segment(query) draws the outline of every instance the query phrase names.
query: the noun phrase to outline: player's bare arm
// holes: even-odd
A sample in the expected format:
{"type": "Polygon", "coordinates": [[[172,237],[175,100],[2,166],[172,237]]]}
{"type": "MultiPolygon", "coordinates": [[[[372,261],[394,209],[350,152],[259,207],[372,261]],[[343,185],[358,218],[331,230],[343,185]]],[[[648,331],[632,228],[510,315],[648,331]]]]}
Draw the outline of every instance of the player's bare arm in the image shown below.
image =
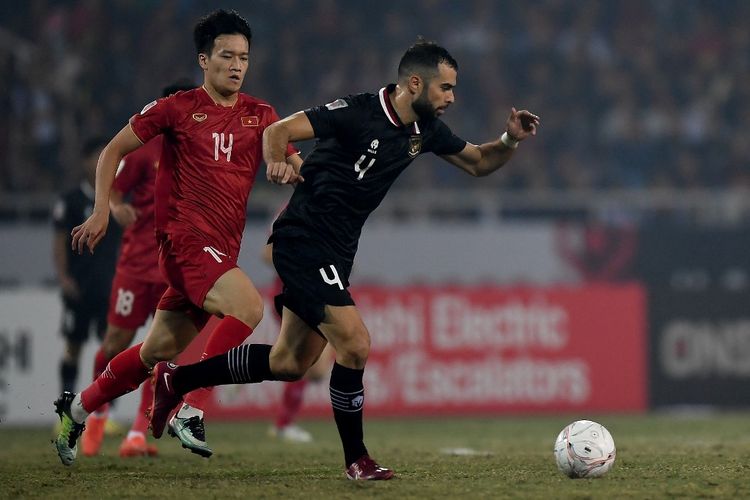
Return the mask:
{"type": "Polygon", "coordinates": [[[116,189],[112,189],[110,195],[109,205],[113,218],[124,228],[129,226],[137,220],[138,216],[138,212],[132,204],[126,202],[122,193],[116,189]]]}
{"type": "Polygon", "coordinates": [[[511,158],[518,144],[530,136],[536,135],[537,129],[540,123],[540,118],[526,110],[517,110],[513,107],[506,124],[506,132],[495,141],[478,145],[467,143],[465,149],[454,155],[443,155],[444,159],[474,176],[486,176],[500,168],[511,158]]]}
{"type": "Polygon", "coordinates": [[[263,154],[267,167],[267,179],[271,182],[277,184],[296,184],[305,180],[298,173],[303,161],[297,154],[286,159],[287,143],[308,140],[315,137],[313,128],[305,113],[300,111],[271,125],[263,132],[263,154]]]}
{"type": "Polygon", "coordinates": [[[92,215],[82,224],[74,228],[71,233],[72,237],[72,249],[81,255],[85,245],[91,254],[104,236],[108,225],[110,209],[109,203],[110,193],[118,165],[125,155],[141,146],[141,142],[128,124],[111,140],[103,150],[98,160],[96,172],[95,201],[92,215]]]}

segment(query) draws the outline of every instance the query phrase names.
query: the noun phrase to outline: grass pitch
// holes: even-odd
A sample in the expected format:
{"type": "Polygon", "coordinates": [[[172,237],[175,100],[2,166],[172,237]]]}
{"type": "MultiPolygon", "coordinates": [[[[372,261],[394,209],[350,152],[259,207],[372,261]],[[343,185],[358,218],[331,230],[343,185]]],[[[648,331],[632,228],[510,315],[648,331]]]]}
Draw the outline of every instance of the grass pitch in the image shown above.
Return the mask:
{"type": "Polygon", "coordinates": [[[120,438],[107,438],[99,458],[80,457],[73,467],[64,467],[54,452],[50,429],[9,428],[0,424],[0,498],[266,498],[303,499],[424,498],[750,498],[750,420],[746,414],[723,414],[692,418],[668,416],[588,416],[608,427],[615,440],[619,454],[613,470],[603,478],[570,480],[557,472],[552,453],[553,441],[564,425],[582,416],[520,418],[367,420],[365,433],[371,454],[383,464],[396,469],[396,479],[384,482],[353,482],[345,480],[339,440],[332,420],[301,422],[316,437],[313,445],[286,445],[267,436],[267,422],[207,423],[207,438],[216,455],[205,460],[180,448],[177,441],[166,436],[159,441],[160,457],[122,460],[116,456],[120,438]]]}

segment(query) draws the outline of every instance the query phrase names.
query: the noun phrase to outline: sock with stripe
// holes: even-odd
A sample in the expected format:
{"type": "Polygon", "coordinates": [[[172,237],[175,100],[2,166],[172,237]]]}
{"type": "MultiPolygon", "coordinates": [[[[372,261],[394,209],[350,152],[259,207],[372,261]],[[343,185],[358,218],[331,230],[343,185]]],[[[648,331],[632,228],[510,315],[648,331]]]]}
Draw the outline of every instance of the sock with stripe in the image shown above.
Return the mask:
{"type": "Polygon", "coordinates": [[[334,363],[330,380],[330,396],[335,420],[344,449],[345,463],[347,467],[367,453],[363,440],[363,413],[364,397],[363,376],[364,370],[353,369],[334,363]]]}
{"type": "Polygon", "coordinates": [[[181,395],[201,387],[210,387],[220,385],[248,383],[255,383],[267,380],[277,380],[271,372],[269,357],[272,346],[265,344],[252,344],[236,347],[221,355],[212,357],[198,363],[178,367],[173,376],[173,386],[176,393],[181,395]]]}
{"type": "MultiPolygon", "coordinates": [[[[110,359],[106,356],[101,346],[97,351],[95,357],[93,371],[93,379],[91,380],[96,380],[105,370],[110,359]]],[[[105,403],[98,408],[95,413],[99,416],[103,417],[107,416],[109,408],[109,403],[105,403]]]]}
{"type": "MultiPolygon", "coordinates": [[[[200,359],[201,361],[227,352],[231,349],[240,345],[252,334],[253,330],[252,328],[236,318],[231,316],[225,316],[211,333],[206,343],[203,354],[200,359]]],[[[202,409],[205,405],[206,400],[211,396],[212,387],[203,387],[192,391],[185,396],[184,400],[186,404],[194,408],[202,409]]]]}
{"type": "Polygon", "coordinates": [[[150,369],[144,365],[140,357],[142,343],[133,346],[120,353],[111,360],[102,374],[90,385],[80,393],[80,397],[83,409],[90,413],[97,410],[101,405],[138,388],[141,383],[148,378],[150,369]]]}

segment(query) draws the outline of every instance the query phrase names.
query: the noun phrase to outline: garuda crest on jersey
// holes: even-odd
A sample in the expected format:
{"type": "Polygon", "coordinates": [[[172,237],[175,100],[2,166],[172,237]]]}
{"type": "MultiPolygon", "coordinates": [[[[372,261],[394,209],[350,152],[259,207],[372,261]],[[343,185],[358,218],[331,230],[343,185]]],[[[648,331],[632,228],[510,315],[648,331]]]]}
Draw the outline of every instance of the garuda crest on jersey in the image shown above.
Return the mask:
{"type": "Polygon", "coordinates": [[[420,153],[422,145],[422,137],[419,135],[412,135],[409,140],[409,144],[408,155],[413,158],[417,156],[420,153]]]}

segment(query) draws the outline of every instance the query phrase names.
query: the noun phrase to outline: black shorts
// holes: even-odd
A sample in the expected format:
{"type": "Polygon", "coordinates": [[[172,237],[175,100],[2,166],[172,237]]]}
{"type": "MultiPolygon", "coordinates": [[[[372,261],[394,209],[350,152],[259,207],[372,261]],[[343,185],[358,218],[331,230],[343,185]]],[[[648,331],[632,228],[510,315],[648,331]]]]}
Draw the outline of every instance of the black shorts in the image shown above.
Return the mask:
{"type": "Polygon", "coordinates": [[[318,326],[324,319],[326,305],[337,306],[347,306],[355,304],[348,290],[349,284],[348,278],[351,271],[351,264],[340,258],[314,239],[302,236],[289,236],[273,235],[272,239],[273,245],[273,264],[283,284],[282,291],[275,299],[275,306],[280,315],[282,307],[287,307],[312,328],[318,332],[318,326]]]}
{"type": "Polygon", "coordinates": [[[100,340],[103,338],[107,325],[107,319],[108,305],[106,300],[89,301],[83,300],[75,302],[63,299],[62,334],[67,340],[74,343],[83,344],[89,338],[89,334],[92,327],[95,329],[95,333],[100,340]]]}

